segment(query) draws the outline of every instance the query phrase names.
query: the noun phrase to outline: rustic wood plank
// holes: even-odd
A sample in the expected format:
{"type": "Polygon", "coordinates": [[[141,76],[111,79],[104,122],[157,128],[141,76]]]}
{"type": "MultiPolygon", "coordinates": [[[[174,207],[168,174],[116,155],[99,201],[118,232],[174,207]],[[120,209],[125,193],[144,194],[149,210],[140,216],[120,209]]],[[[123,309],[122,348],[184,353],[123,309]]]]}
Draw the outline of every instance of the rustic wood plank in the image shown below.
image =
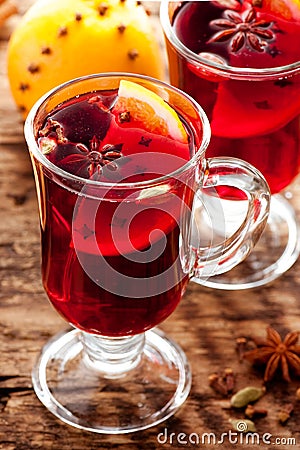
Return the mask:
{"type": "MultiPolygon", "coordinates": [[[[290,271],[268,287],[244,292],[232,292],[216,291],[190,283],[185,296],[177,310],[161,327],[184,348],[191,364],[193,372],[193,384],[190,396],[179,412],[164,424],[141,433],[119,436],[101,436],[79,431],[61,423],[42,406],[33,392],[31,380],[31,369],[41,347],[52,335],[66,326],[49,304],[42,287],[40,275],[40,243],[37,204],[32,172],[23,136],[23,124],[9,93],[5,65],[6,40],[17,18],[14,18],[0,34],[0,189],[1,209],[0,234],[0,450],[70,450],[122,449],[195,448],[192,443],[180,444],[175,440],[179,433],[214,433],[218,436],[229,429],[229,418],[244,418],[242,411],[228,410],[228,400],[208,386],[208,375],[230,366],[236,374],[236,389],[252,384],[260,386],[262,374],[245,364],[239,363],[235,348],[235,338],[241,335],[263,334],[267,324],[273,325],[283,334],[290,330],[300,330],[299,290],[300,286],[299,261],[290,271]],[[168,436],[167,443],[158,442],[158,434],[167,430],[168,436]]],[[[270,433],[275,437],[294,437],[300,443],[300,402],[295,402],[294,414],[285,426],[278,424],[277,413],[284,404],[294,400],[299,381],[287,384],[277,379],[260,402],[268,411],[268,416],[255,421],[261,437],[265,433],[270,433]]],[[[300,217],[300,181],[293,185],[293,202],[300,217]]],[[[262,444],[238,447],[255,449],[266,448],[262,444]]],[[[24,9],[28,2],[19,0],[20,9],[24,9]]],[[[226,442],[223,448],[229,449],[237,446],[226,442]]],[[[275,448],[287,448],[283,445],[275,448]]]]}

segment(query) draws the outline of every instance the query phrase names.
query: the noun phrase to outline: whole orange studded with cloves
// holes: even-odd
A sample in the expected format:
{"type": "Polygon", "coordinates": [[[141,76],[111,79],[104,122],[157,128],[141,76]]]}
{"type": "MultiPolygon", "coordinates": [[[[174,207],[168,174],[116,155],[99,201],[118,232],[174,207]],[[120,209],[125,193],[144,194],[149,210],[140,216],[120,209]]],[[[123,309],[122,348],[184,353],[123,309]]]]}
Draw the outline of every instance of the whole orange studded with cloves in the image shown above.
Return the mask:
{"type": "Polygon", "coordinates": [[[163,58],[149,14],[141,3],[134,0],[37,0],[21,19],[12,35],[9,43],[7,64],[8,68],[8,76],[12,93],[17,105],[25,118],[30,109],[38,98],[52,88],[64,82],[77,77],[95,73],[118,71],[145,74],[159,79],[163,78],[164,68],[163,58]]]}

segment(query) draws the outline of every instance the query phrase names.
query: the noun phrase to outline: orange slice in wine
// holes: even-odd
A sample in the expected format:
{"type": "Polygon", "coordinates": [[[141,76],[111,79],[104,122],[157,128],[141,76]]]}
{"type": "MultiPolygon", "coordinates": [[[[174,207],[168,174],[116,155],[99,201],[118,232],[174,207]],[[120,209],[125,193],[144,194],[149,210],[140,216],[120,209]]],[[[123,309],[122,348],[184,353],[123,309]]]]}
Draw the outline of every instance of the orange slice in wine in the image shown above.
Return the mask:
{"type": "Polygon", "coordinates": [[[133,127],[140,128],[151,133],[173,139],[181,143],[188,143],[188,138],[187,133],[176,111],[156,93],[136,83],[126,80],[121,80],[118,93],[118,98],[113,110],[116,115],[118,123],[131,128],[133,127]]]}

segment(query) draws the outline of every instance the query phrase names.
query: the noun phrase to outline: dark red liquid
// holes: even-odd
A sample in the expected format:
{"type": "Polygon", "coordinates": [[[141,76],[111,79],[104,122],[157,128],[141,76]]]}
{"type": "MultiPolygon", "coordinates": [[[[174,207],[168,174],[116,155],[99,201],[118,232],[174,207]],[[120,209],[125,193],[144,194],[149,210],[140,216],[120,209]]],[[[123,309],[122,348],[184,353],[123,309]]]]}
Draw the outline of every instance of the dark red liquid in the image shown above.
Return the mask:
{"type": "MultiPolygon", "coordinates": [[[[50,179],[42,169],[38,173],[42,194],[42,267],[44,287],[53,305],[64,318],[75,326],[88,332],[111,336],[120,336],[137,334],[155,326],[171,314],[181,298],[189,277],[183,270],[179,256],[180,240],[179,216],[184,220],[189,220],[189,212],[182,211],[183,202],[190,208],[193,200],[192,188],[195,183],[190,173],[185,183],[170,179],[169,186],[172,194],[143,196],[139,191],[102,188],[101,192],[94,186],[85,185],[83,180],[80,194],[75,181],[67,181],[68,188],[50,179]],[[142,295],[135,279],[144,280],[142,295]]],[[[75,99],[63,105],[46,120],[39,136],[38,140],[44,152],[50,139],[51,148],[46,156],[59,167],[80,177],[103,181],[141,181],[167,174],[190,158],[190,145],[165,141],[165,146],[155,144],[160,136],[145,134],[143,130],[128,128],[128,142],[124,129],[120,129],[109,109],[116,94],[111,92],[98,92],[101,103],[89,102],[91,95],[75,99]],[[89,154],[98,144],[98,151],[108,144],[122,149],[122,157],[113,158],[102,166],[97,163],[100,157],[92,159],[89,154]],[[152,143],[141,153],[134,152],[142,135],[152,143]],[[173,154],[162,153],[162,148],[172,150],[173,154]]]]}
{"type": "MultiPolygon", "coordinates": [[[[211,123],[212,137],[206,156],[233,156],[246,160],[258,168],[267,179],[272,193],[279,192],[290,183],[299,172],[300,164],[300,128],[299,123],[300,101],[300,73],[285,78],[278,76],[272,79],[254,80],[238,80],[235,74],[231,77],[215,73],[199,64],[189,62],[177,53],[173,47],[168,45],[171,82],[193,96],[205,110],[211,123]]],[[[217,41],[212,40],[216,33],[226,29],[212,24],[216,19],[228,20],[228,12],[214,1],[185,2],[179,11],[175,12],[174,27],[177,36],[189,49],[205,58],[211,58],[224,65],[228,64],[233,67],[269,68],[290,64],[300,60],[300,9],[298,19],[286,18],[275,11],[268,11],[264,6],[255,8],[256,22],[261,23],[260,32],[267,33],[268,38],[261,38],[259,34],[254,37],[262,42],[260,51],[253,49],[246,40],[240,49],[232,49],[232,40],[237,34],[229,39],[217,41]]],[[[238,14],[244,21],[252,5],[246,1],[237,2],[234,14],[238,14]]]]}

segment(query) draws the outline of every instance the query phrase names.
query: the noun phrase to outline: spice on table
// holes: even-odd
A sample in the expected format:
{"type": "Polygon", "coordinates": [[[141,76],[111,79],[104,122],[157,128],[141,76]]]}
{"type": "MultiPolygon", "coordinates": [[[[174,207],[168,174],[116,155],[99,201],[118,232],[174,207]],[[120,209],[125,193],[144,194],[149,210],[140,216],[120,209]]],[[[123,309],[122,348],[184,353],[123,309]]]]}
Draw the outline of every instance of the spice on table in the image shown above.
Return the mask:
{"type": "Polygon", "coordinates": [[[227,389],[228,392],[231,393],[233,391],[235,382],[235,378],[233,370],[230,368],[226,368],[224,371],[224,376],[227,389]]]}
{"type": "Polygon", "coordinates": [[[283,407],[279,412],[277,417],[278,417],[279,422],[283,425],[290,419],[292,414],[294,410],[294,405],[291,403],[289,403],[283,407]]]}
{"type": "Polygon", "coordinates": [[[244,353],[244,358],[253,364],[265,365],[264,380],[266,383],[272,379],[279,368],[281,369],[282,376],[285,381],[290,382],[291,380],[290,373],[291,369],[295,375],[300,375],[300,345],[297,345],[299,336],[299,332],[289,332],[283,340],[279,334],[273,327],[267,327],[266,331],[267,335],[266,339],[252,338],[251,339],[256,345],[255,349],[248,351],[244,353]]]}
{"type": "Polygon", "coordinates": [[[246,406],[250,403],[252,403],[256,401],[263,396],[265,392],[265,388],[261,388],[253,386],[247,386],[234,394],[231,399],[231,406],[235,408],[242,408],[246,406]]]}
{"type": "Polygon", "coordinates": [[[233,371],[231,368],[227,368],[220,374],[214,373],[210,375],[208,379],[209,381],[209,385],[217,392],[225,396],[227,396],[233,392],[235,381],[235,376],[233,371]]]}
{"type": "Polygon", "coordinates": [[[263,417],[267,416],[268,412],[268,410],[264,408],[262,408],[256,407],[251,404],[248,404],[245,411],[245,416],[250,419],[256,418],[259,417],[263,417]]]}
{"type": "Polygon", "coordinates": [[[233,430],[245,433],[254,432],[256,431],[256,427],[254,422],[248,419],[230,419],[230,422],[232,426],[233,430]]]}
{"type": "Polygon", "coordinates": [[[236,340],[236,350],[239,358],[239,362],[242,362],[244,355],[244,354],[246,350],[247,339],[244,337],[238,337],[236,340]]]}

